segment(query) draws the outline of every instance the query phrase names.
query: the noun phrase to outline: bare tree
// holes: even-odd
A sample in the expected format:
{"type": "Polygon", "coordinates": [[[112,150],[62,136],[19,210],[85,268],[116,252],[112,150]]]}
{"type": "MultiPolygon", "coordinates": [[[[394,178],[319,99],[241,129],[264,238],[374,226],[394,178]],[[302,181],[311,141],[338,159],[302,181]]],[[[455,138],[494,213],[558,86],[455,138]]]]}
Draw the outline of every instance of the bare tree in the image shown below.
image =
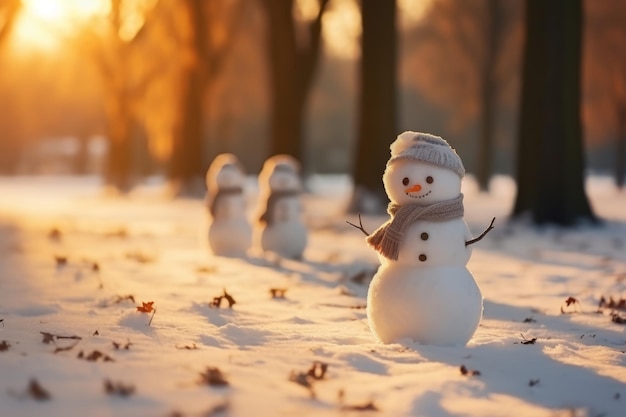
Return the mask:
{"type": "Polygon", "coordinates": [[[306,165],[303,152],[303,119],[307,101],[319,59],[321,44],[322,18],[329,0],[318,0],[319,9],[315,18],[309,22],[298,21],[294,17],[294,0],[262,0],[262,4],[267,16],[268,28],[268,50],[271,84],[270,154],[282,153],[289,154],[299,159],[306,165]]]}
{"type": "Polygon", "coordinates": [[[582,219],[596,220],[584,190],[583,172],[584,168],[581,121],[580,116],[582,27],[583,21],[582,0],[527,0],[525,17],[526,39],[524,49],[520,123],[519,127],[517,167],[518,190],[513,215],[517,216],[530,213],[534,222],[540,224],[549,222],[564,225],[571,225],[582,219]]]}
{"type": "Polygon", "coordinates": [[[481,190],[487,190],[493,170],[496,129],[496,122],[499,115],[498,104],[503,102],[503,92],[515,78],[518,19],[518,3],[505,0],[442,0],[432,3],[425,19],[408,32],[408,46],[412,51],[409,56],[409,65],[414,66],[413,77],[419,88],[427,97],[443,107],[453,111],[451,127],[457,129],[477,119],[478,131],[473,164],[476,179],[481,190]]]}
{"type": "Polygon", "coordinates": [[[585,82],[585,125],[589,133],[601,139],[614,138],[614,153],[613,173],[615,182],[618,188],[623,188],[626,177],[626,58],[623,53],[626,48],[626,3],[618,0],[605,0],[600,2],[596,1],[586,1],[586,20],[584,66],[585,82]]]}
{"type": "MultiPolygon", "coordinates": [[[[12,134],[13,128],[8,131],[4,130],[3,136],[0,140],[0,173],[14,173],[18,159],[19,149],[19,142],[6,137],[12,134]]],[[[9,36],[19,12],[21,8],[21,0],[0,0],[0,48],[4,45],[9,36]]],[[[12,110],[10,105],[7,113],[11,113],[12,110]]]]}
{"type": "Polygon", "coordinates": [[[104,173],[106,184],[124,192],[133,187],[134,163],[137,146],[136,137],[141,128],[136,108],[150,84],[162,70],[163,66],[161,62],[147,58],[145,41],[148,24],[158,11],[159,2],[148,3],[135,1],[134,15],[130,16],[126,6],[132,0],[110,0],[109,14],[103,22],[94,21],[83,33],[81,47],[86,48],[97,65],[103,85],[108,153],[105,164],[104,173]],[[128,28],[131,21],[140,23],[135,27],[128,28]]]}
{"type": "Polygon", "coordinates": [[[182,69],[179,120],[175,130],[173,146],[169,169],[169,177],[174,181],[177,194],[196,194],[204,192],[204,174],[209,163],[215,155],[209,151],[206,138],[206,121],[210,110],[208,106],[210,102],[207,98],[216,82],[229,52],[232,48],[238,23],[242,20],[243,9],[245,2],[225,2],[213,2],[202,0],[185,0],[180,4],[185,10],[188,35],[184,41],[184,47],[188,54],[182,69]]]}
{"type": "Polygon", "coordinates": [[[349,208],[349,212],[379,212],[384,210],[387,199],[382,183],[381,177],[389,154],[389,145],[397,134],[397,98],[396,71],[397,65],[396,48],[397,37],[396,30],[396,0],[380,2],[376,0],[361,0],[362,30],[360,72],[360,97],[358,111],[358,127],[356,153],[353,168],[354,194],[349,208]]]}

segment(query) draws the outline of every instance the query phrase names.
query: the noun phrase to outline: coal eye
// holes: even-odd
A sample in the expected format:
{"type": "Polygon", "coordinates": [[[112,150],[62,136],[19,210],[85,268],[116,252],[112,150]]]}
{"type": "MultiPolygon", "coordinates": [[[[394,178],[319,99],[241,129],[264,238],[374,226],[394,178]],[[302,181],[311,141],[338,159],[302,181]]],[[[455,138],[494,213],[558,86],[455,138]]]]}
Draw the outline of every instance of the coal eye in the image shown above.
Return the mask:
{"type": "Polygon", "coordinates": [[[407,186],[409,183],[409,178],[405,177],[406,178],[403,178],[402,182],[404,186],[407,186]]]}
{"type": "Polygon", "coordinates": [[[432,184],[434,180],[432,176],[428,176],[426,179],[426,182],[430,184],[432,184]]]}

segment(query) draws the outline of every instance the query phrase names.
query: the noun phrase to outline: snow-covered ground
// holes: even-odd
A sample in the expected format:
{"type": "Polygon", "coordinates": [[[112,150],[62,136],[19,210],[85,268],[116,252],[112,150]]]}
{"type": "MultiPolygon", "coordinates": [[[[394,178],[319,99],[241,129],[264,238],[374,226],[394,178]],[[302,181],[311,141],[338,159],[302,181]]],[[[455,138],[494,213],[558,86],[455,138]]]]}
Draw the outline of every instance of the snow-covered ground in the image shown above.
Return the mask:
{"type": "MultiPolygon", "coordinates": [[[[305,203],[312,236],[302,263],[253,255],[247,260],[212,257],[204,240],[206,220],[201,200],[167,200],[159,182],[147,185],[126,198],[104,197],[95,178],[0,178],[0,416],[305,416],[309,415],[462,416],[626,416],[626,325],[612,322],[609,307],[598,312],[599,299],[626,298],[626,193],[618,193],[605,178],[592,178],[587,186],[596,212],[606,220],[604,227],[564,230],[548,228],[539,230],[506,223],[515,190],[510,178],[495,178],[490,194],[478,194],[470,178],[464,184],[466,219],[476,235],[496,216],[496,229],[476,245],[469,265],[485,297],[484,321],[467,347],[450,348],[377,343],[368,328],[364,307],[368,281],[378,265],[375,253],[365,245],[362,234],[344,223],[353,219],[342,213],[350,192],[346,177],[321,177],[314,180],[305,203]],[[237,301],[230,310],[226,298],[219,309],[208,305],[225,291],[237,301]],[[136,311],[143,302],[154,302],[155,314],[136,311]],[[566,305],[570,296],[578,302],[566,305]]],[[[386,219],[366,217],[363,224],[371,231],[386,219]]]]}

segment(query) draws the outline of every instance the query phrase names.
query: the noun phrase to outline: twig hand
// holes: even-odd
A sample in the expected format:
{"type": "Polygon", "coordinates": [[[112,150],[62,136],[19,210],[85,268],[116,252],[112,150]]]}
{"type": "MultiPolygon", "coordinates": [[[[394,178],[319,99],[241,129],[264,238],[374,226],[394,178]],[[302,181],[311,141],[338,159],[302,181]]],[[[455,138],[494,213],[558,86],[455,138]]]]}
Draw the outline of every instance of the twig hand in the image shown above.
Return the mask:
{"type": "Polygon", "coordinates": [[[346,221],[348,224],[358,229],[367,236],[369,236],[369,234],[364,228],[362,224],[362,221],[360,213],[358,215],[359,221],[359,225],[354,224],[349,221],[346,221]]]}
{"type": "Polygon", "coordinates": [[[487,233],[491,231],[494,227],[493,225],[495,220],[495,216],[490,223],[490,224],[478,237],[465,242],[465,246],[468,246],[477,242],[483,239],[487,233]]]}

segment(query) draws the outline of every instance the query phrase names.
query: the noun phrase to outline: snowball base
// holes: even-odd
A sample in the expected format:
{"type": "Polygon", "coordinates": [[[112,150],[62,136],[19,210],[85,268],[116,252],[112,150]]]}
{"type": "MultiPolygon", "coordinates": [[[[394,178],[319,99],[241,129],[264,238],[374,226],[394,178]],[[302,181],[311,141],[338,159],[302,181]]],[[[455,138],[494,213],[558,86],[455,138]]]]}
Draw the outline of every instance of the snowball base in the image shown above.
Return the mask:
{"type": "Polygon", "coordinates": [[[447,346],[465,345],[476,331],[482,316],[483,306],[481,293],[471,273],[463,266],[444,266],[419,268],[394,264],[380,266],[369,287],[367,305],[367,313],[371,330],[382,343],[392,343],[407,338],[421,344],[447,346]]]}

